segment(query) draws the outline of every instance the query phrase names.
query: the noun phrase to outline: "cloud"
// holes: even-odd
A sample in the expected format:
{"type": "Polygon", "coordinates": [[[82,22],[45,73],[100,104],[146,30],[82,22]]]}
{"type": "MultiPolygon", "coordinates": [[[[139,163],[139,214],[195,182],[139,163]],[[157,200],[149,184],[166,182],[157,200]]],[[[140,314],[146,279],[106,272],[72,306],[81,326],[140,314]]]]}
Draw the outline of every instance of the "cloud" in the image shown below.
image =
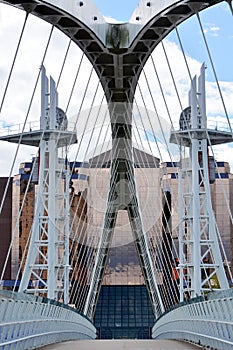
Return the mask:
{"type": "MultiPolygon", "coordinates": [[[[153,61],[149,58],[144,70],[145,71],[146,79],[145,80],[143,73],[139,82],[140,88],[143,93],[142,96],[138,88],[136,96],[140,104],[144,103],[145,106],[152,110],[156,108],[158,115],[170,122],[177,123],[182,109],[188,106],[188,92],[190,88],[190,80],[189,73],[186,67],[183,55],[180,49],[175,43],[168,40],[164,40],[165,53],[161,44],[152,53],[153,61]],[[167,55],[173,76],[171,76],[168,64],[167,65],[166,55],[167,55]],[[148,89],[146,78],[150,83],[148,89]],[[176,88],[179,91],[177,96],[176,88]]],[[[188,56],[187,59],[191,76],[199,73],[201,64],[196,60],[188,56]]]]}
{"type": "Polygon", "coordinates": [[[219,35],[220,29],[221,28],[211,23],[206,23],[204,27],[204,33],[211,36],[216,37],[220,36],[219,35]]]}
{"type": "MultiPolygon", "coordinates": [[[[161,118],[162,128],[168,130],[172,123],[178,124],[180,113],[188,104],[188,93],[190,86],[190,78],[183,55],[177,44],[166,39],[163,44],[174,76],[171,76],[162,45],[158,45],[152,55],[153,61],[149,58],[141,77],[139,82],[140,90],[137,89],[135,98],[138,106],[143,109],[147,108],[161,118]],[[149,82],[149,88],[147,87],[147,78],[149,82]],[[177,97],[176,87],[179,93],[177,97]],[[169,127],[165,126],[165,121],[169,127]]],[[[33,90],[38,76],[39,70],[51,28],[49,24],[33,16],[29,16],[22,42],[7,92],[0,118],[2,126],[15,123],[23,123],[28,113],[28,121],[30,122],[40,119],[40,82],[36,88],[31,107],[29,108],[33,90]]],[[[85,57],[80,71],[78,66],[82,56],[82,52],[76,45],[72,43],[68,52],[65,66],[58,86],[59,98],[59,105],[64,111],[68,106],[67,115],[74,121],[79,114],[78,129],[79,135],[85,127],[87,112],[92,106],[98,106],[102,100],[103,94],[102,88],[98,84],[98,79],[89,62],[85,57]],[[75,80],[75,75],[79,69],[79,73],[70,102],[69,101],[75,80]]],[[[9,6],[0,4],[0,39],[1,55],[0,78],[0,98],[2,98],[5,88],[25,15],[24,12],[9,6]]],[[[61,72],[61,68],[69,43],[69,39],[55,28],[44,63],[48,74],[57,82],[61,72]]],[[[219,122],[221,117],[221,124],[226,120],[225,113],[218,90],[217,85],[207,80],[206,84],[207,100],[207,110],[208,116],[219,122]]],[[[1,142],[1,148],[10,152],[2,152],[1,165],[1,174],[7,175],[6,169],[9,169],[9,161],[14,158],[15,145],[1,142]]],[[[233,93],[233,83],[220,81],[224,101],[229,117],[233,117],[233,106],[231,102],[231,97],[233,93]]],[[[31,154],[35,154],[35,150],[25,146],[17,159],[14,172],[18,172],[18,166],[20,161],[30,160],[31,154]]],[[[187,55],[187,60],[191,76],[198,75],[202,63],[187,55]]],[[[150,122],[155,120],[150,114],[143,113],[144,126],[150,135],[153,130],[150,122]]],[[[206,27],[207,34],[219,33],[220,28],[209,23],[206,27]]],[[[155,150],[155,144],[150,137],[149,142],[145,138],[142,143],[142,147],[155,150]]],[[[98,148],[98,135],[94,132],[91,150],[98,148]]],[[[80,147],[82,155],[86,152],[85,145],[87,141],[87,136],[80,147]]],[[[105,17],[108,22],[117,23],[113,18],[105,17]]],[[[166,160],[165,149],[162,149],[163,159],[166,160]]],[[[91,129],[91,122],[86,126],[91,129]]],[[[89,119],[94,121],[94,116],[89,119]]],[[[104,137],[104,133],[100,138],[104,137]]]]}
{"type": "MultiPolygon", "coordinates": [[[[233,107],[232,102],[233,86],[233,82],[219,82],[223,99],[223,102],[219,92],[218,85],[214,82],[207,82],[206,90],[208,91],[206,92],[207,98],[207,111],[210,117],[218,116],[220,113],[223,117],[225,114],[225,109],[227,110],[227,113],[230,118],[233,118],[233,107]],[[225,108],[224,107],[225,104],[225,108]]],[[[227,121],[226,117],[225,120],[227,121]]]]}
{"type": "Polygon", "coordinates": [[[114,24],[118,23],[122,23],[122,21],[120,21],[112,17],[108,16],[104,16],[105,19],[107,23],[111,23],[114,24]]]}

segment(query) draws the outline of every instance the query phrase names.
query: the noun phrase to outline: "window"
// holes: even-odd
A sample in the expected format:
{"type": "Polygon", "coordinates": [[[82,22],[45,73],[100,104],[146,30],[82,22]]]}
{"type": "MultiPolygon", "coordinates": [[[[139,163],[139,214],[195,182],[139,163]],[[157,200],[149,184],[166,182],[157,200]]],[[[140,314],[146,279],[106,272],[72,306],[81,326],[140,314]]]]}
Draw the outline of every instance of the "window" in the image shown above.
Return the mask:
{"type": "Polygon", "coordinates": [[[116,339],[127,338],[136,339],[134,338],[143,339],[148,339],[151,327],[154,325],[154,317],[146,287],[136,285],[138,286],[102,286],[100,293],[98,302],[94,319],[94,324],[99,330],[98,334],[101,339],[110,339],[113,337],[116,339]]]}

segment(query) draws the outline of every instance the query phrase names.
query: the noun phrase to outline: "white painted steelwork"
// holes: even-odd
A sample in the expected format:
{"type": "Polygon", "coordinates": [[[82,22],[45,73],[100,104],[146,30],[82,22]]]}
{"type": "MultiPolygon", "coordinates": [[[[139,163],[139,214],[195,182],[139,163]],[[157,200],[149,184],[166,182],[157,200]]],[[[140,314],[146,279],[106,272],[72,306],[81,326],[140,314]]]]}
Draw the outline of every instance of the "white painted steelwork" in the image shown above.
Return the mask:
{"type": "MultiPolygon", "coordinates": [[[[135,90],[140,73],[152,50],[174,27],[196,12],[214,4],[218,1],[192,3],[192,1],[158,1],[148,2],[144,0],[140,2],[138,7],[133,15],[129,24],[107,24],[96,8],[91,0],[77,2],[69,1],[37,1],[29,0],[25,3],[6,1],[8,3],[23,9],[53,24],[72,38],[87,55],[94,67],[104,88],[109,106],[112,111],[118,104],[122,105],[133,101],[135,90]],[[109,103],[115,104],[113,109],[109,103]]],[[[127,119],[132,111],[127,112],[127,107],[120,127],[125,129],[125,137],[129,141],[125,171],[120,171],[118,166],[112,165],[112,175],[115,170],[115,176],[125,177],[126,172],[130,172],[130,177],[127,181],[128,187],[136,190],[132,161],[128,158],[131,153],[131,118],[127,119]]],[[[139,239],[137,239],[137,229],[132,225],[138,245],[137,247],[141,261],[145,268],[145,278],[152,289],[150,292],[154,305],[156,301],[154,295],[156,283],[149,256],[147,262],[143,257],[149,253],[144,242],[144,233],[141,224],[137,228],[139,232],[139,239]]],[[[110,232],[103,243],[103,253],[101,258],[102,262],[97,270],[104,270],[106,264],[111,236],[115,223],[118,207],[113,210],[109,201],[104,224],[103,233],[110,228],[110,232]]],[[[96,280],[89,292],[88,303],[90,302],[93,311],[103,275],[103,272],[92,275],[96,280]]],[[[136,221],[141,223],[140,211],[138,207],[137,192],[128,204],[128,211],[132,224],[136,221]]],[[[119,136],[116,130],[117,112],[112,112],[113,120],[111,120],[113,137],[118,143],[113,152],[118,155],[115,160],[116,164],[121,164],[120,153],[119,136]]],[[[109,195],[110,201],[119,181],[113,181],[109,195]]],[[[117,194],[122,198],[122,193],[117,194]]],[[[86,305],[87,310],[90,305],[86,305]]]]}
{"type": "Polygon", "coordinates": [[[52,0],[48,1],[36,0],[18,1],[12,0],[0,0],[0,2],[10,4],[31,13],[52,24],[67,35],[79,46],[89,59],[97,73],[106,95],[107,100],[113,102],[132,102],[137,83],[142,69],[154,48],[179,24],[199,11],[203,10],[222,1],[219,0],[201,1],[195,2],[188,0],[183,0],[179,1],[169,0],[159,1],[155,0],[151,1],[141,0],[138,6],[132,16],[129,23],[117,24],[107,24],[92,0],[75,1],[71,0],[52,0]]]}
{"type": "Polygon", "coordinates": [[[190,109],[188,113],[182,112],[180,123],[180,130],[171,132],[170,141],[178,144],[182,147],[189,147],[190,162],[186,160],[181,159],[181,169],[179,173],[179,248],[180,260],[179,264],[180,274],[180,301],[183,301],[185,296],[193,297],[203,295],[208,291],[212,290],[211,279],[216,278],[221,289],[227,289],[229,286],[223,264],[223,259],[220,251],[215,219],[212,207],[210,191],[209,172],[208,145],[219,143],[221,138],[222,143],[232,142],[232,134],[219,132],[207,129],[207,120],[205,104],[205,65],[203,64],[201,68],[201,73],[197,83],[196,77],[192,80],[189,98],[190,109]]]}
{"type": "Polygon", "coordinates": [[[2,140],[18,143],[20,138],[24,144],[39,147],[39,177],[38,190],[33,223],[31,233],[30,244],[19,290],[21,292],[26,292],[34,294],[38,293],[43,294],[51,299],[60,300],[68,304],[69,279],[69,185],[70,175],[66,169],[65,158],[60,164],[58,156],[58,148],[70,145],[76,142],[76,131],[67,131],[67,119],[65,114],[62,110],[58,108],[58,96],[54,80],[50,76],[50,80],[47,78],[45,68],[41,68],[41,106],[40,129],[36,131],[31,131],[23,133],[5,136],[2,140]]]}
{"type": "Polygon", "coordinates": [[[25,296],[20,293],[11,293],[8,295],[2,291],[0,294],[0,348],[5,350],[12,349],[22,350],[38,348],[48,344],[69,340],[84,339],[95,339],[96,335],[96,330],[92,323],[85,317],[68,307],[56,304],[52,300],[25,296]]]}
{"type": "Polygon", "coordinates": [[[137,251],[145,281],[151,298],[152,306],[154,312],[157,318],[164,312],[164,308],[157,281],[155,271],[150,253],[139,205],[138,194],[134,176],[134,163],[132,151],[132,142],[131,138],[132,128],[132,105],[125,103],[113,103],[111,107],[112,147],[112,154],[111,175],[105,214],[101,236],[98,247],[96,259],[89,290],[85,306],[84,313],[91,318],[94,313],[97,300],[97,296],[104,274],[105,267],[107,262],[110,249],[118,211],[123,210],[127,211],[135,246],[137,251]]]}
{"type": "MultiPolygon", "coordinates": [[[[110,185],[109,200],[106,210],[102,233],[107,235],[101,247],[101,260],[96,265],[99,272],[93,276],[86,309],[90,309],[90,318],[93,314],[107,261],[112,232],[114,228],[118,207],[112,208],[111,203],[112,195],[116,194],[121,199],[124,195],[123,190],[118,191],[120,180],[123,178],[127,184],[127,188],[131,190],[131,198],[125,207],[129,214],[139,256],[143,269],[149,292],[154,305],[158,303],[155,274],[151,267],[151,260],[143,230],[140,210],[138,204],[134,171],[131,156],[132,151],[131,118],[131,107],[128,112],[126,107],[122,113],[123,119],[117,124],[117,113],[111,113],[114,109],[133,102],[136,87],[142,70],[152,51],[171,30],[194,14],[221,1],[216,0],[195,2],[188,0],[176,1],[172,0],[158,1],[141,1],[128,24],[107,24],[91,0],[76,1],[70,0],[47,1],[35,0],[19,1],[9,0],[1,2],[13,5],[41,18],[54,25],[72,39],[83,51],[89,59],[95,70],[104,89],[112,118],[111,123],[113,138],[113,144],[116,140],[114,152],[117,156],[112,162],[111,169],[112,176],[110,185]],[[127,156],[122,163],[121,150],[121,137],[127,145],[127,156]],[[119,136],[123,132],[123,137],[119,136]]],[[[160,312],[164,307],[160,306],[160,312]]]]}
{"type": "Polygon", "coordinates": [[[152,337],[155,339],[182,339],[193,342],[199,345],[205,346],[208,348],[222,350],[228,350],[233,349],[233,321],[232,317],[233,313],[233,290],[229,290],[215,293],[211,294],[204,300],[192,299],[188,302],[179,305],[172,310],[164,314],[155,324],[152,330],[152,337]]]}
{"type": "Polygon", "coordinates": [[[59,163],[58,154],[58,147],[65,146],[76,142],[76,132],[67,132],[67,120],[64,112],[58,109],[58,96],[54,80],[50,77],[49,85],[44,66],[42,67],[41,76],[41,140],[39,145],[40,149],[39,182],[36,209],[32,230],[30,245],[19,291],[31,293],[43,293],[51,299],[60,300],[68,304],[69,278],[69,189],[69,177],[64,158],[62,167],[59,163]],[[47,133],[45,138],[44,131],[47,133]]]}

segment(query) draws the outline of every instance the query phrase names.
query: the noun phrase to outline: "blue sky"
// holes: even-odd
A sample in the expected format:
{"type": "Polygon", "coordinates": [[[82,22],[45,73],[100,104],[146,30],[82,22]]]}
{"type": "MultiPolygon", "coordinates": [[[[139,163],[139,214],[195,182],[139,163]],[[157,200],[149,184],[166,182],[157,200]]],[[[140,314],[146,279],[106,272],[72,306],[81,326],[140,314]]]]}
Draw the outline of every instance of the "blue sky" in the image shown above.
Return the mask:
{"type": "MultiPolygon", "coordinates": [[[[229,9],[229,5],[225,2],[214,6],[200,13],[201,22],[205,32],[206,38],[214,63],[219,79],[226,81],[233,81],[233,69],[231,69],[233,60],[233,19],[229,9]]],[[[196,18],[193,17],[188,20],[179,26],[179,30],[185,49],[185,53],[198,60],[207,62],[207,65],[210,65],[207,53],[202,36],[200,32],[200,27],[196,18]]],[[[175,34],[170,34],[170,39],[177,41],[175,34]]],[[[214,79],[212,75],[209,80],[213,81],[214,79]]]]}
{"type": "MultiPolygon", "coordinates": [[[[232,16],[229,10],[229,5],[225,2],[212,7],[208,10],[202,11],[200,15],[210,50],[214,55],[214,62],[219,79],[226,81],[233,81],[233,69],[228,68],[232,66],[233,58],[233,23],[232,16]]],[[[196,18],[192,17],[181,25],[179,27],[180,34],[181,34],[184,47],[187,54],[201,62],[204,61],[209,65],[209,60],[204,46],[202,37],[200,33],[196,35],[200,30],[196,18]]],[[[134,10],[137,6],[139,0],[113,0],[109,1],[103,0],[94,0],[95,3],[104,16],[114,18],[119,21],[128,22],[134,10]]],[[[173,41],[177,42],[177,38],[175,34],[172,34],[168,37],[173,41]]],[[[213,75],[209,76],[209,80],[213,81],[214,79],[213,75]]]]}
{"type": "Polygon", "coordinates": [[[116,20],[124,22],[128,22],[132,14],[138,3],[138,0],[112,0],[108,1],[104,0],[94,0],[95,3],[103,15],[107,17],[111,17],[116,19],[116,20]]]}
{"type": "MultiPolygon", "coordinates": [[[[10,87],[13,93],[8,93],[0,119],[5,119],[7,124],[15,122],[15,111],[17,111],[17,122],[21,122],[25,115],[32,87],[34,74],[37,74],[41,61],[41,49],[48,32],[48,28],[46,23],[33,16],[29,16],[29,27],[25,34],[21,52],[14,71],[13,82],[10,87]],[[17,92],[23,90],[27,92],[22,95],[17,92]],[[14,96],[13,103],[10,96],[14,96]],[[37,30],[40,25],[40,31],[37,30]]],[[[232,17],[226,1],[207,10],[203,11],[200,15],[210,50],[213,55],[213,59],[218,78],[220,81],[229,116],[233,119],[233,105],[232,101],[233,91],[233,71],[232,67],[233,57],[233,24],[232,17]]],[[[195,15],[178,27],[185,53],[188,57],[193,76],[199,73],[202,62],[206,62],[208,68],[206,72],[208,82],[207,86],[208,98],[208,109],[209,117],[218,118],[218,124],[222,121],[224,113],[221,105],[217,101],[218,95],[214,79],[197,19],[195,15]]],[[[0,9],[0,50],[1,54],[0,81],[0,94],[2,94],[11,64],[18,38],[16,34],[21,30],[24,17],[22,12],[12,7],[1,4],[0,9]]],[[[184,99],[184,105],[187,106],[187,93],[190,81],[184,75],[184,62],[176,34],[171,32],[166,41],[166,49],[173,66],[181,95],[184,99]]],[[[128,22],[138,4],[138,0],[93,0],[104,16],[112,18],[122,22],[128,22]]],[[[178,102],[163,54],[162,49],[155,52],[156,64],[162,82],[170,112],[174,118],[179,118],[180,108],[178,102]]],[[[54,38],[45,63],[47,70],[57,82],[61,61],[67,46],[66,37],[56,31],[54,34],[54,38]],[[54,64],[54,54],[56,58],[56,64],[54,64]]],[[[165,117],[167,115],[157,82],[153,67],[149,66],[147,71],[152,83],[153,96],[156,102],[159,115],[165,117]]],[[[68,77],[73,75],[73,69],[77,64],[76,59],[77,47],[73,45],[64,76],[68,77]]],[[[62,107],[66,106],[66,98],[70,91],[69,87],[72,82],[69,78],[63,78],[65,89],[60,88],[59,101],[62,107]]],[[[217,159],[230,161],[233,170],[232,150],[230,146],[219,151],[217,159]]],[[[143,78],[141,84],[148,108],[152,110],[153,106],[143,78]]],[[[83,91],[88,75],[85,68],[82,73],[79,91],[83,91]]],[[[3,146],[7,149],[5,153],[2,145],[2,153],[6,157],[3,169],[9,162],[9,145],[3,146]]],[[[35,102],[33,111],[30,115],[32,121],[38,115],[37,106],[35,102]]],[[[143,106],[142,100],[138,99],[139,106],[143,106]]],[[[89,98],[85,104],[89,106],[91,102],[89,98]]],[[[21,161],[25,160],[24,153],[21,161]]],[[[82,94],[77,92],[78,98],[82,94]]],[[[4,160],[0,159],[2,165],[4,160]]]]}
{"type": "MultiPolygon", "coordinates": [[[[230,102],[233,82],[233,70],[232,66],[233,58],[233,20],[232,13],[230,12],[228,3],[225,1],[199,13],[208,47],[214,66],[218,80],[222,83],[222,89],[225,89],[225,103],[227,100],[230,118],[232,116],[232,103],[230,102]]],[[[208,69],[206,71],[206,78],[208,82],[210,94],[209,106],[211,105],[213,115],[218,116],[219,112],[216,101],[214,98],[214,94],[211,96],[213,86],[216,82],[215,76],[212,70],[208,52],[200,29],[200,25],[196,16],[193,16],[178,26],[178,31],[180,35],[185,53],[193,62],[205,62],[208,69]]],[[[138,4],[138,0],[113,0],[109,1],[103,0],[93,0],[99,9],[105,17],[110,17],[123,22],[128,22],[131,16],[138,4]]],[[[223,145],[221,151],[216,155],[230,161],[233,168],[233,163],[231,159],[232,150],[231,145],[223,145]]],[[[179,51],[180,45],[176,34],[174,30],[166,39],[176,44],[179,51]]],[[[174,49],[174,54],[170,49],[171,60],[178,61],[178,57],[176,49],[174,49]]]]}

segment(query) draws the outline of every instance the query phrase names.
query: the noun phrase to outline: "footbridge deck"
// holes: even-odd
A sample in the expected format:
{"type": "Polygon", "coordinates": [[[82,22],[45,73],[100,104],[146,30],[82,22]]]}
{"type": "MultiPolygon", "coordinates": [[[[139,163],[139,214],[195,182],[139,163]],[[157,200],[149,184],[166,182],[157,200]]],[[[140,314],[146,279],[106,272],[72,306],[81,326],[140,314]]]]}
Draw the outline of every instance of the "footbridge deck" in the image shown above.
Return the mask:
{"type": "Polygon", "coordinates": [[[173,340],[98,340],[94,341],[92,340],[88,341],[75,341],[56,344],[41,348],[41,350],[73,350],[77,349],[80,350],[90,350],[88,349],[96,350],[107,349],[111,348],[113,350],[121,350],[125,349],[140,350],[171,350],[169,349],[178,350],[196,350],[201,348],[185,342],[181,342],[173,340]]]}

